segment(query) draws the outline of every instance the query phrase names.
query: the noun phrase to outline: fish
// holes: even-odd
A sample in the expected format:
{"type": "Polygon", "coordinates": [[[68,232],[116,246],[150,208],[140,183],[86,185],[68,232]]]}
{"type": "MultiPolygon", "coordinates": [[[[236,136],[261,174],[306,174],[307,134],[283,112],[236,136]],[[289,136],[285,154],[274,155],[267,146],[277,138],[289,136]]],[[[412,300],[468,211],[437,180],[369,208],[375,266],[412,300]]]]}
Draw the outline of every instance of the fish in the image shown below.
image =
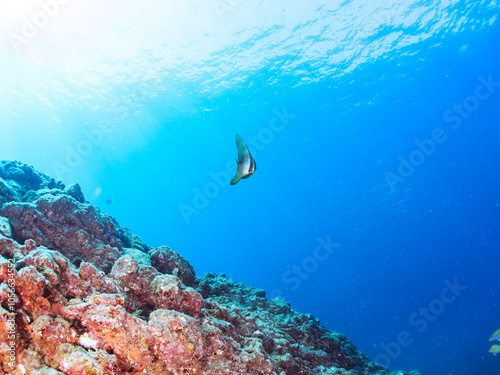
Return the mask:
{"type": "Polygon", "coordinates": [[[113,204],[114,202],[113,198],[108,198],[105,202],[105,204],[113,204]]]}
{"type": "Polygon", "coordinates": [[[500,345],[493,345],[489,350],[489,352],[495,355],[499,353],[500,353],[500,345]]]}
{"type": "Polygon", "coordinates": [[[238,151],[238,158],[236,159],[237,165],[237,169],[235,177],[231,181],[231,185],[235,185],[237,183],[242,179],[246,179],[252,175],[256,170],[256,164],[248,148],[242,138],[237,134],[235,138],[238,151]]]}
{"type": "Polygon", "coordinates": [[[497,329],[491,336],[489,339],[489,341],[493,341],[496,340],[500,341],[500,329],[497,329]]]}

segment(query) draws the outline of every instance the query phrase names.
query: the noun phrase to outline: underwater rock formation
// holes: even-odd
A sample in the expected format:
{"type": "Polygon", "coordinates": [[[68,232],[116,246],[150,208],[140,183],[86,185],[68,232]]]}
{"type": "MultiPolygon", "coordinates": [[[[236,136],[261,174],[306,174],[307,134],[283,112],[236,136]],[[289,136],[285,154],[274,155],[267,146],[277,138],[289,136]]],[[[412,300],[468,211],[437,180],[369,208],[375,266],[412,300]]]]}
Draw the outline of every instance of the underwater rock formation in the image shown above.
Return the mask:
{"type": "Polygon", "coordinates": [[[407,373],[393,372],[372,362],[354,347],[344,335],[326,330],[313,316],[296,312],[282,299],[268,300],[264,291],[237,283],[225,276],[208,273],[196,279],[194,270],[187,260],[166,246],[153,249],[86,200],[77,184],[68,187],[22,163],[2,161],[0,168],[0,373],[19,375],[148,374],[203,374],[207,375],[240,374],[268,374],[283,375],[306,374],[368,374],[403,375],[407,373]]]}

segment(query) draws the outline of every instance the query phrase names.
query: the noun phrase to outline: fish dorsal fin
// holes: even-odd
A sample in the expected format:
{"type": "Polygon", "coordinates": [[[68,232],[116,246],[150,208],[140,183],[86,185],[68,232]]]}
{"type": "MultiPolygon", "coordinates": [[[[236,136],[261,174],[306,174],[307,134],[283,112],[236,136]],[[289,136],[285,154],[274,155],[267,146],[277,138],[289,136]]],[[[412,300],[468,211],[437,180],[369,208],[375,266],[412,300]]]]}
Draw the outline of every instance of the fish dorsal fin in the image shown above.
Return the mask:
{"type": "Polygon", "coordinates": [[[236,144],[238,151],[238,163],[240,163],[250,155],[248,148],[242,138],[238,135],[237,134],[235,138],[236,140],[236,144]]]}

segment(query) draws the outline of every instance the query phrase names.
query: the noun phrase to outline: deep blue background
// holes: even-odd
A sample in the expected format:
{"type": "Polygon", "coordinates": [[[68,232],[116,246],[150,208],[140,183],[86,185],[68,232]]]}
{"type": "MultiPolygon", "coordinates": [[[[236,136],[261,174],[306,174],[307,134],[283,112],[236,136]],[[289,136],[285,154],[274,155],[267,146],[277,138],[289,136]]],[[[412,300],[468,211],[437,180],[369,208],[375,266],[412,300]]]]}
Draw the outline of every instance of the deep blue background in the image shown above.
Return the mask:
{"type": "MultiPolygon", "coordinates": [[[[107,107],[113,129],[97,138],[97,144],[68,172],[61,175],[65,183],[80,182],[88,198],[154,246],[168,245],[189,259],[200,276],[206,271],[223,272],[237,281],[266,290],[269,296],[281,295],[298,311],[315,315],[328,328],[346,334],[361,351],[393,369],[418,369],[425,375],[499,374],[500,362],[488,352],[490,334],[500,326],[498,279],[500,233],[499,160],[500,86],[454,130],[442,115],[474,94],[482,76],[500,82],[500,30],[498,21],[489,26],[466,29],[459,33],[437,32],[417,43],[395,48],[382,56],[356,65],[352,72],[348,61],[335,68],[347,74],[315,74],[324,68],[333,69],[328,59],[302,62],[294,69],[279,68],[301,58],[293,51],[263,60],[262,66],[233,81],[226,90],[214,89],[161,67],[148,79],[108,81],[92,87],[92,91],[104,90],[106,99],[85,98],[86,90],[70,81],[63,83],[77,92],[74,103],[64,102],[65,94],[50,83],[57,74],[41,73],[48,84],[36,90],[57,106],[21,113],[21,126],[4,110],[4,158],[19,159],[57,177],[57,165],[85,141],[84,128],[89,132],[103,130],[99,107],[107,107]],[[235,133],[247,140],[264,133],[274,116],[283,110],[295,116],[259,150],[253,150],[258,169],[252,177],[233,186],[214,187],[212,175],[224,172],[236,156],[235,133]],[[406,160],[417,147],[414,141],[429,138],[436,128],[441,128],[447,136],[410,176],[391,189],[384,175],[397,172],[400,156],[406,160]],[[445,306],[421,333],[410,321],[410,316],[428,307],[445,306]],[[310,263],[319,238],[339,244],[324,262],[310,263]],[[438,304],[447,280],[467,287],[452,303],[438,304]],[[384,344],[393,347],[400,332],[407,332],[412,342],[391,358],[384,356],[384,344]],[[305,263],[311,267],[296,289],[290,279],[292,269],[305,263]],[[192,206],[196,192],[209,189],[213,194],[204,208],[192,206]],[[187,218],[181,214],[181,204],[198,211],[187,218]],[[55,115],[60,126],[50,123],[55,115]],[[35,130],[28,131],[30,124],[38,124],[35,130]]],[[[464,14],[469,20],[492,18],[498,12],[481,3],[464,14]]],[[[458,23],[462,4],[457,3],[453,20],[458,23]]],[[[383,26],[376,37],[397,31],[383,26]]],[[[230,64],[234,50],[222,55],[230,64]]],[[[27,83],[22,94],[33,93],[27,83]]],[[[417,29],[407,28],[405,34],[417,33],[417,29]]]]}

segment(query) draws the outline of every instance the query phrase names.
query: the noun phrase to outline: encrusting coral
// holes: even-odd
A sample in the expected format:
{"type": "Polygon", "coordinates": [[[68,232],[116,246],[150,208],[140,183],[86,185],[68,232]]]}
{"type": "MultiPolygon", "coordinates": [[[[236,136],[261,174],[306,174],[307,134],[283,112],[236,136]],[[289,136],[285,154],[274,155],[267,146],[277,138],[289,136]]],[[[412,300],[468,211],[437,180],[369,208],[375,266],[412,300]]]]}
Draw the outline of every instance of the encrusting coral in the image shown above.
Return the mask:
{"type": "Polygon", "coordinates": [[[91,203],[86,202],[77,183],[68,187],[20,162],[1,161],[0,169],[0,373],[18,375],[49,375],[202,374],[206,375],[253,374],[291,375],[296,374],[371,374],[400,375],[372,362],[354,347],[344,335],[324,329],[314,317],[296,312],[284,300],[267,300],[265,292],[235,282],[224,275],[205,274],[202,278],[196,278],[193,268],[186,259],[165,246],[153,249],[91,203]]]}

